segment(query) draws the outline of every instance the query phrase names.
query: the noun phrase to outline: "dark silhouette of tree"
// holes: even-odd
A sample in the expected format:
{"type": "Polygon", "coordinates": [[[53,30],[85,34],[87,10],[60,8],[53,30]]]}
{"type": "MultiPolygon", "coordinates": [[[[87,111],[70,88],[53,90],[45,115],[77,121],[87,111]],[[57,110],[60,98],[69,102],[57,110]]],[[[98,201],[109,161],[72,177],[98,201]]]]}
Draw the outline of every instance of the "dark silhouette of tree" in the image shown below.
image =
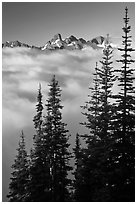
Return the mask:
{"type": "Polygon", "coordinates": [[[90,136],[88,137],[85,135],[86,140],[88,145],[89,145],[90,141],[98,138],[99,126],[98,119],[97,119],[99,115],[99,111],[100,105],[99,106],[100,96],[100,90],[99,83],[100,85],[99,76],[97,71],[98,69],[98,65],[96,61],[95,73],[92,75],[94,76],[93,83],[93,87],[89,87],[89,89],[91,92],[92,93],[88,95],[89,99],[89,101],[85,102],[85,105],[80,107],[82,108],[84,112],[81,113],[88,119],[85,122],[79,123],[89,129],[90,133],[90,136]]]}
{"type": "Polygon", "coordinates": [[[68,141],[69,137],[67,135],[68,130],[65,129],[66,125],[66,124],[62,122],[62,115],[61,110],[63,107],[61,104],[61,90],[58,84],[58,82],[55,78],[55,75],[54,75],[50,84],[49,85],[50,88],[47,101],[46,100],[47,113],[44,120],[43,129],[44,137],[48,138],[48,158],[50,166],[50,181],[51,197],[51,201],[66,201],[69,194],[68,193],[68,186],[71,180],[67,178],[68,172],[71,168],[69,165],[69,160],[70,154],[68,150],[69,146],[68,141]]]}
{"type": "Polygon", "coordinates": [[[120,60],[116,60],[121,63],[122,63],[122,67],[116,72],[119,72],[118,82],[119,82],[118,86],[122,88],[116,97],[117,101],[117,113],[116,118],[117,118],[115,126],[117,128],[116,139],[116,143],[113,149],[112,155],[114,162],[113,166],[115,173],[112,178],[113,188],[113,196],[115,200],[121,202],[121,201],[126,202],[133,202],[135,199],[135,160],[134,162],[135,154],[135,149],[134,145],[135,137],[135,107],[134,84],[134,77],[133,75],[134,69],[129,67],[135,61],[131,57],[131,53],[135,50],[131,46],[131,37],[129,34],[131,30],[131,26],[129,26],[128,9],[127,7],[125,8],[124,27],[123,26],[124,35],[122,36],[123,40],[123,47],[118,49],[119,51],[123,53],[120,60]]]}
{"type": "Polygon", "coordinates": [[[89,130],[89,134],[85,135],[87,145],[87,149],[83,150],[83,163],[84,167],[81,173],[84,182],[83,183],[84,188],[83,193],[86,200],[84,201],[110,201],[109,182],[109,174],[111,174],[108,162],[109,158],[109,153],[114,140],[114,133],[113,129],[114,127],[113,123],[114,109],[112,102],[113,95],[112,92],[113,83],[115,82],[116,78],[114,75],[113,70],[111,58],[112,58],[112,50],[110,46],[109,41],[106,41],[105,47],[103,51],[103,60],[101,61],[102,67],[98,68],[96,63],[95,73],[95,77],[93,81],[93,88],[90,88],[91,92],[89,96],[89,101],[81,108],[84,110],[83,115],[85,114],[87,121],[80,124],[84,125],[89,130]]]}
{"type": "Polygon", "coordinates": [[[11,181],[9,185],[9,189],[10,189],[9,193],[7,196],[11,202],[24,202],[26,198],[27,194],[27,186],[29,173],[28,172],[28,158],[27,153],[25,147],[25,137],[23,131],[22,131],[20,136],[19,145],[17,149],[17,155],[15,159],[14,163],[12,166],[13,172],[10,174],[12,174],[11,181]]]}
{"type": "Polygon", "coordinates": [[[82,163],[82,150],[80,142],[80,137],[78,133],[76,135],[75,147],[73,149],[75,157],[75,169],[74,174],[73,172],[75,178],[74,183],[74,201],[83,201],[83,194],[82,192],[82,197],[80,196],[81,194],[82,191],[83,193],[83,186],[81,180],[82,182],[81,178],[82,178],[81,174],[82,166],[83,161],[82,163]]]}
{"type": "MultiPolygon", "coordinates": [[[[120,70],[116,70],[121,73],[118,79],[119,81],[118,87],[119,86],[121,87],[121,91],[119,92],[118,99],[120,112],[119,117],[119,121],[122,126],[123,137],[122,140],[126,140],[126,133],[127,131],[129,137],[129,128],[133,134],[134,136],[134,119],[135,105],[135,101],[134,92],[135,94],[134,87],[134,77],[133,75],[134,69],[129,67],[131,63],[134,63],[134,61],[131,57],[130,53],[134,51],[133,47],[132,49],[131,46],[131,36],[129,36],[129,32],[131,31],[131,26],[128,25],[129,20],[128,15],[128,9],[126,6],[125,13],[125,17],[124,19],[125,25],[123,28],[124,34],[125,35],[121,37],[125,40],[123,40],[123,48],[119,48],[118,50],[122,52],[123,52],[121,60],[116,60],[119,62],[123,64],[123,65],[120,70]],[[129,119],[130,116],[130,121],[129,119]]],[[[130,140],[134,139],[131,136],[130,140]]]]}
{"type": "Polygon", "coordinates": [[[33,121],[36,132],[33,139],[34,142],[30,157],[31,157],[30,168],[30,180],[28,185],[28,189],[29,195],[27,201],[35,202],[37,201],[41,202],[45,201],[49,201],[50,197],[49,184],[50,177],[49,170],[49,166],[47,158],[47,140],[44,136],[42,126],[43,120],[42,116],[43,106],[42,100],[41,85],[39,85],[39,89],[38,92],[36,109],[37,113],[34,117],[33,121]]]}
{"type": "Polygon", "coordinates": [[[108,40],[108,43],[103,51],[104,56],[102,61],[100,61],[102,65],[102,68],[97,70],[99,76],[100,90],[100,104],[101,102],[100,115],[101,120],[100,122],[101,132],[100,139],[106,141],[107,143],[107,140],[111,139],[111,136],[113,132],[113,116],[114,108],[112,102],[113,97],[112,88],[116,80],[116,76],[114,75],[114,71],[112,65],[113,62],[111,61],[112,55],[113,50],[111,48],[108,40]]]}

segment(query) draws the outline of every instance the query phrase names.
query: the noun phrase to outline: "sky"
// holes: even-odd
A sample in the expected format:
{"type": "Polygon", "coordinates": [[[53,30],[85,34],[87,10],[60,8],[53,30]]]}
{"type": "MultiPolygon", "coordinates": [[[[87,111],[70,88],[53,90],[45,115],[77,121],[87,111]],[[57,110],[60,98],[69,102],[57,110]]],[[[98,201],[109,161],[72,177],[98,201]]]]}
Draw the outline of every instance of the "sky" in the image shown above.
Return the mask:
{"type": "Polygon", "coordinates": [[[130,23],[134,30],[134,22],[135,8],[134,3],[129,2],[86,2],[88,3],[80,2],[49,2],[45,3],[43,2],[39,3],[35,2],[21,2],[17,3],[11,2],[4,2],[2,5],[2,41],[4,42],[8,40],[19,40],[23,42],[40,46],[44,44],[53,37],[56,33],[60,33],[64,39],[65,38],[71,35],[78,37],[82,37],[86,40],[90,40],[95,37],[102,35],[104,36],[108,33],[113,37],[119,37],[119,34],[121,34],[121,30],[118,29],[124,24],[121,20],[123,17],[124,9],[127,5],[129,9],[129,14],[131,19],[130,23]]]}
{"type": "MultiPolygon", "coordinates": [[[[39,81],[42,84],[43,104],[45,104],[48,92],[48,85],[50,82],[53,74],[55,74],[60,86],[62,90],[62,105],[64,105],[63,114],[63,121],[67,123],[67,127],[71,135],[70,143],[74,144],[76,132],[83,133],[87,131],[78,124],[84,120],[80,107],[87,99],[89,92],[88,87],[92,85],[95,62],[101,60],[102,56],[102,50],[94,50],[91,48],[81,51],[70,51],[64,50],[48,53],[22,48],[4,48],[2,51],[2,170],[3,184],[2,189],[3,197],[3,201],[7,201],[6,196],[8,192],[8,188],[11,169],[17,151],[19,136],[23,128],[26,139],[26,144],[28,152],[32,144],[32,140],[34,133],[33,118],[35,114],[36,99],[39,81]]],[[[63,38],[73,35],[79,38],[81,37],[87,40],[91,39],[100,35],[105,36],[108,32],[114,41],[120,45],[121,41],[123,21],[125,7],[128,6],[129,11],[130,23],[132,27],[133,45],[134,45],[135,18],[134,3],[107,3],[92,2],[88,3],[29,3],[10,3],[4,2],[2,5],[2,41],[18,40],[22,42],[39,46],[43,45],[57,33],[61,34],[63,38]]],[[[118,66],[115,61],[120,58],[121,53],[114,49],[114,65],[118,66]]],[[[116,86],[114,91],[117,91],[116,86]]]]}

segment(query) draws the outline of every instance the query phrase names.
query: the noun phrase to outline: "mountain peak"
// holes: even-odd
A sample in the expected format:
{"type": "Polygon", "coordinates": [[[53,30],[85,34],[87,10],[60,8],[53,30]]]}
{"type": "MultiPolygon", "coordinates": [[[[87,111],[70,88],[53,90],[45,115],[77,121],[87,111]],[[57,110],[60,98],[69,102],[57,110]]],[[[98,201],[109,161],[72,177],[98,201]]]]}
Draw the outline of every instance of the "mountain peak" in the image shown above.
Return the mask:
{"type": "Polygon", "coordinates": [[[53,40],[52,38],[51,42],[54,41],[58,40],[62,41],[62,39],[61,34],[57,33],[59,34],[54,35],[53,40]]]}
{"type": "Polygon", "coordinates": [[[72,35],[68,38],[72,41],[78,41],[78,39],[74,36],[72,35]]]}
{"type": "Polygon", "coordinates": [[[17,47],[21,47],[32,48],[42,50],[54,50],[59,49],[76,50],[80,50],[88,46],[94,48],[92,49],[96,49],[103,48],[106,41],[106,38],[102,36],[100,36],[96,37],[91,40],[87,41],[82,38],[76,38],[75,36],[71,35],[71,36],[64,39],[63,40],[60,33],[57,33],[54,37],[43,46],[41,47],[31,46],[25,43],[22,43],[17,40],[15,41],[7,41],[4,43],[2,43],[2,48],[8,47],[12,48],[17,47]]]}

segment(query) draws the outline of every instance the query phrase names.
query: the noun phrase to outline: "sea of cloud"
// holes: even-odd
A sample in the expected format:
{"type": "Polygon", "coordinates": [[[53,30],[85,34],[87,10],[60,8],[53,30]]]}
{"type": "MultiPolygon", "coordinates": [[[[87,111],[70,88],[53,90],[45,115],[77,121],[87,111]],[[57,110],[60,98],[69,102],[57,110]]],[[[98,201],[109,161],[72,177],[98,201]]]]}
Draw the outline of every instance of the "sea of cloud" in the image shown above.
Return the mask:
{"type": "MultiPolygon", "coordinates": [[[[58,81],[62,89],[62,103],[68,107],[64,107],[64,114],[72,112],[79,106],[79,99],[83,97],[83,94],[88,91],[88,86],[92,78],[92,73],[94,69],[95,65],[95,59],[99,58],[101,54],[101,51],[96,51],[90,48],[86,50],[82,51],[62,51],[46,53],[24,48],[4,48],[2,55],[2,77],[3,81],[2,83],[3,97],[2,95],[3,103],[3,131],[7,131],[9,130],[8,126],[12,123],[12,127],[18,129],[23,128],[32,122],[32,118],[35,113],[35,108],[38,85],[40,82],[42,85],[42,90],[44,97],[43,101],[46,99],[48,90],[48,84],[49,84],[53,74],[55,74],[58,81]],[[71,104],[69,108],[69,103],[71,104]]],[[[12,137],[7,134],[3,137],[12,137]]]]}

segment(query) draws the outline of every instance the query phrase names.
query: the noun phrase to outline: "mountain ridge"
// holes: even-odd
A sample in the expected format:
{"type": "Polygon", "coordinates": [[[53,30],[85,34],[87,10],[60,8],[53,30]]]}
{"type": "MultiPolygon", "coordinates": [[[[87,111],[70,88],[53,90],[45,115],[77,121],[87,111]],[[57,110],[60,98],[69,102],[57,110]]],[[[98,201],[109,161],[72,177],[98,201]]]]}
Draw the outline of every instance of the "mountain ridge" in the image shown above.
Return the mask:
{"type": "Polygon", "coordinates": [[[55,50],[59,49],[74,50],[81,50],[88,46],[88,47],[92,47],[94,49],[98,49],[104,46],[106,41],[106,38],[102,36],[99,36],[87,41],[86,40],[82,38],[78,38],[72,35],[71,36],[64,39],[63,40],[61,34],[57,33],[59,34],[53,35],[55,36],[44,45],[39,47],[34,45],[29,45],[25,43],[23,43],[17,40],[15,41],[7,41],[4,43],[2,43],[2,48],[8,47],[12,48],[17,47],[23,47],[31,49],[36,49],[44,51],[45,50],[55,50]]]}

